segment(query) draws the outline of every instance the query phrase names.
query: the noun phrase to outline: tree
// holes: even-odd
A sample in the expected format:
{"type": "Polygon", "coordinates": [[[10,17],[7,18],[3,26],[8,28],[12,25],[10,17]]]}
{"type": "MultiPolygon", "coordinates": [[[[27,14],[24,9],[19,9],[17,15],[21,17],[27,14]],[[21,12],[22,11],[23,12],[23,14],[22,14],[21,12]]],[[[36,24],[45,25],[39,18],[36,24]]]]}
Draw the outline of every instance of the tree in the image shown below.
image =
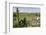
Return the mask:
{"type": "Polygon", "coordinates": [[[26,22],[26,18],[24,16],[24,23],[23,21],[25,27],[26,26],[27,26],[26,22]]]}
{"type": "Polygon", "coordinates": [[[19,23],[19,11],[17,7],[16,10],[16,11],[18,23],[19,23]]]}

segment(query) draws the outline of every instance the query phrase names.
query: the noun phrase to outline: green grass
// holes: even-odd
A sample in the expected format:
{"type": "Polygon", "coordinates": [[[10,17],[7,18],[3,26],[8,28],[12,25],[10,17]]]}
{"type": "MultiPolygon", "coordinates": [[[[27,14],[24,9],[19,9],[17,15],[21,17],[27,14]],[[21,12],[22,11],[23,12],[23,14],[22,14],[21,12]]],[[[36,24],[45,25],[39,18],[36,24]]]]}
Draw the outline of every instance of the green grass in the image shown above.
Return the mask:
{"type": "MultiPolygon", "coordinates": [[[[19,20],[24,20],[22,19],[26,18],[27,23],[26,21],[27,26],[24,27],[31,27],[29,26],[34,27],[40,27],[40,22],[38,25],[36,20],[32,20],[33,18],[37,19],[34,17],[40,17],[40,13],[19,13],[19,20]]],[[[13,28],[20,27],[19,23],[18,25],[17,22],[17,17],[14,16],[16,13],[13,13],[13,24],[13,28]]],[[[23,27],[22,25],[21,27],[23,27]]]]}

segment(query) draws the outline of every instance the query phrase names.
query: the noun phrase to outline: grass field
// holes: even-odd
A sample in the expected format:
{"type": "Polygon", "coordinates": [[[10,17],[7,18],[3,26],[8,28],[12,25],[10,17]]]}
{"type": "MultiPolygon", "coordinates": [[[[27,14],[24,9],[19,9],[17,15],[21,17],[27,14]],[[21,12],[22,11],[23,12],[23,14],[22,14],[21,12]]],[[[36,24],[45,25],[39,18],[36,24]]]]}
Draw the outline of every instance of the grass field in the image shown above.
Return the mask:
{"type": "Polygon", "coordinates": [[[40,13],[19,13],[19,22],[17,17],[15,12],[14,14],[13,12],[13,28],[17,28],[20,27],[18,28],[23,27],[40,27],[40,13]],[[38,16],[39,18],[37,21],[38,16]]]}

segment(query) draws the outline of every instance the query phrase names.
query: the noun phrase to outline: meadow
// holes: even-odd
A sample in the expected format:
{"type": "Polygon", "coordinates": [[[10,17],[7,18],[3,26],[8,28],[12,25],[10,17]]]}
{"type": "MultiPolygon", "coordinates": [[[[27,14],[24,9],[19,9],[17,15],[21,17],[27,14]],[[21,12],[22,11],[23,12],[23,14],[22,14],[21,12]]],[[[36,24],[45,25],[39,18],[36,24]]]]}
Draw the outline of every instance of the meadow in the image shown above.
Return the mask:
{"type": "Polygon", "coordinates": [[[23,27],[40,27],[40,13],[20,13],[18,15],[16,15],[16,13],[13,13],[13,28],[20,28],[20,27],[23,28],[23,27]],[[39,19],[37,20],[37,18],[39,17],[39,19]],[[17,16],[19,16],[17,17],[17,16]]]}

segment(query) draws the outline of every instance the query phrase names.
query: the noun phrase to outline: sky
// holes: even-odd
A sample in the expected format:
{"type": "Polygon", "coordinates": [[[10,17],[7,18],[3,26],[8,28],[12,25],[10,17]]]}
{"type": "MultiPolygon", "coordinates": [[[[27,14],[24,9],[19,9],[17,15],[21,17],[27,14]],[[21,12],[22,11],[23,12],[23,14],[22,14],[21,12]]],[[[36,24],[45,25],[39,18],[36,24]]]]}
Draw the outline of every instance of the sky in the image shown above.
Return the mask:
{"type": "MultiPolygon", "coordinates": [[[[18,8],[19,12],[26,13],[39,13],[40,12],[40,8],[36,7],[18,7],[18,8]]],[[[16,9],[17,7],[13,7],[13,12],[16,12],[16,9]]]]}

